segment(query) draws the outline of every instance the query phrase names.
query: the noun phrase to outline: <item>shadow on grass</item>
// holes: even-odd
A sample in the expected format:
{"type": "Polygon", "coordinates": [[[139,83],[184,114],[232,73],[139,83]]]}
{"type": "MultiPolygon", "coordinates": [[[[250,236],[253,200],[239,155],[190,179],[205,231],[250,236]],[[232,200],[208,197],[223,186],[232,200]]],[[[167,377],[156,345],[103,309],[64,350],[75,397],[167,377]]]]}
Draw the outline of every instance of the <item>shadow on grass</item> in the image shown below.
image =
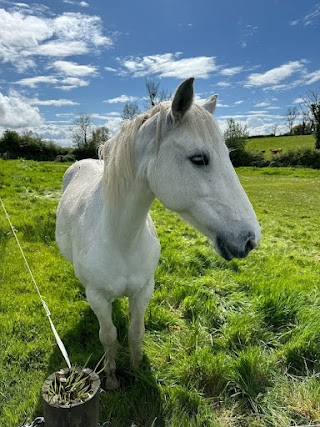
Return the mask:
{"type": "MultiPolygon", "coordinates": [[[[129,427],[133,425],[139,427],[164,427],[164,419],[161,393],[148,359],[145,357],[139,370],[134,372],[130,366],[130,356],[127,343],[128,315],[122,303],[117,301],[113,307],[113,313],[114,323],[118,330],[119,348],[117,359],[117,374],[120,384],[120,388],[112,392],[101,390],[100,399],[100,424],[107,422],[106,426],[115,427],[129,427]]],[[[83,366],[90,356],[88,367],[94,369],[103,355],[103,350],[98,337],[99,326],[98,321],[92,310],[88,307],[83,314],[82,319],[74,329],[61,337],[68,351],[72,363],[77,366],[83,366]]],[[[61,354],[57,347],[49,359],[46,377],[65,366],[61,366],[61,354]]],[[[35,410],[34,418],[43,412],[40,395],[38,404],[35,410]]],[[[104,386],[105,377],[103,371],[100,375],[102,388],[104,386]]],[[[101,370],[101,366],[97,370],[101,370]]]]}

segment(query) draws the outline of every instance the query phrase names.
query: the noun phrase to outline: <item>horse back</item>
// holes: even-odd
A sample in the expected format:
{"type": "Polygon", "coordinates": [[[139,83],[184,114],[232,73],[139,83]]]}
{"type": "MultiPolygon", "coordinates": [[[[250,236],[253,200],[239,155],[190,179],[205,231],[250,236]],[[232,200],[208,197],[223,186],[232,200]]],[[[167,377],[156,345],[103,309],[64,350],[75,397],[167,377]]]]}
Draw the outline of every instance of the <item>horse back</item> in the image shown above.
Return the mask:
{"type": "Polygon", "coordinates": [[[75,163],[68,168],[63,177],[63,184],[62,189],[64,193],[69,184],[78,178],[80,180],[84,182],[89,181],[95,176],[102,173],[103,165],[101,161],[92,159],[85,159],[75,163]]]}

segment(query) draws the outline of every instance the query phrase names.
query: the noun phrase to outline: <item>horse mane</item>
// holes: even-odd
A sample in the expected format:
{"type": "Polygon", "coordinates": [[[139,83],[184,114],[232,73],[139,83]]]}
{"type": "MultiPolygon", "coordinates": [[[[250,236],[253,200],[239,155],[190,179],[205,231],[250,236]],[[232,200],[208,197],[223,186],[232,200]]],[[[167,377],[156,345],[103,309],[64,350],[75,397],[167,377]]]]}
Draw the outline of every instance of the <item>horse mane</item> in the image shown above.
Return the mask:
{"type": "Polygon", "coordinates": [[[135,177],[134,141],[139,130],[145,122],[159,112],[156,128],[156,135],[155,135],[157,147],[160,143],[160,126],[163,113],[169,109],[171,103],[164,102],[155,106],[151,109],[137,116],[130,120],[126,120],[121,127],[120,132],[111,138],[99,147],[99,158],[104,161],[104,177],[106,184],[108,195],[114,199],[118,199],[123,189],[133,182],[135,177]]]}
{"type": "MultiPolygon", "coordinates": [[[[108,195],[113,201],[118,200],[125,189],[129,187],[134,181],[136,177],[136,172],[134,154],[134,142],[141,127],[150,119],[159,113],[156,121],[155,136],[155,147],[156,153],[159,149],[162,135],[166,130],[163,125],[165,116],[167,119],[167,128],[170,117],[166,114],[171,107],[171,102],[162,102],[151,109],[131,119],[124,122],[119,133],[111,138],[99,147],[99,158],[104,161],[104,178],[108,195]]],[[[217,131],[221,135],[219,128],[213,125],[212,115],[199,105],[193,104],[182,119],[177,125],[187,124],[191,132],[203,136],[208,135],[208,129],[212,137],[217,137],[217,131]]],[[[172,118],[170,123],[174,124],[172,118]]]]}

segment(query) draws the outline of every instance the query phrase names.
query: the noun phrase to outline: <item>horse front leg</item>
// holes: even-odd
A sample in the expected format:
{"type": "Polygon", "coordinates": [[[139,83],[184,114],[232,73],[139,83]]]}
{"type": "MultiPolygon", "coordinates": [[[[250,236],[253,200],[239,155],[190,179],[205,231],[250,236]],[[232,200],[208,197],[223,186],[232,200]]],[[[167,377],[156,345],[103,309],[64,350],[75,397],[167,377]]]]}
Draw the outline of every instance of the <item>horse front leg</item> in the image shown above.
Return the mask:
{"type": "Polygon", "coordinates": [[[129,338],[129,344],[131,356],[131,365],[136,369],[142,361],[143,355],[143,341],[145,329],[144,321],[144,317],[146,309],[153,293],[154,287],[154,280],[152,279],[142,288],[135,294],[129,298],[130,316],[130,322],[128,338],[129,338]]]}
{"type": "Polygon", "coordinates": [[[94,290],[87,289],[86,294],[88,303],[96,315],[100,325],[99,337],[105,351],[105,369],[106,375],[105,388],[108,390],[115,390],[120,386],[116,376],[116,367],[115,358],[118,346],[117,337],[117,330],[112,321],[112,301],[105,298],[102,292],[94,290]]]}

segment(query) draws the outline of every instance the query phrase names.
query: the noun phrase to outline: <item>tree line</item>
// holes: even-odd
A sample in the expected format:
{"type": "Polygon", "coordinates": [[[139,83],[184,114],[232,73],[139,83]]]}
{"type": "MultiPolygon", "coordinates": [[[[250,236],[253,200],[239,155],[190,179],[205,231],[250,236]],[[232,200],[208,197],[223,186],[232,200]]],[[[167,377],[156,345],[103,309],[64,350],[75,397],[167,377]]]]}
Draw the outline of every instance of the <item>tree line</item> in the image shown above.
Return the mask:
{"type": "Polygon", "coordinates": [[[71,138],[73,143],[73,147],[63,147],[51,141],[44,140],[42,137],[33,132],[24,132],[20,134],[16,131],[12,130],[6,130],[0,139],[0,158],[7,159],[11,159],[24,158],[29,160],[46,161],[72,161],[87,158],[97,158],[98,154],[98,146],[106,141],[109,137],[109,130],[106,126],[95,127],[91,120],[91,116],[87,114],[80,114],[79,117],[75,120],[71,138]]]}
{"type": "MultiPolygon", "coordinates": [[[[37,160],[51,160],[66,161],[79,160],[85,158],[97,158],[98,146],[109,140],[110,132],[107,126],[95,127],[91,119],[91,115],[83,113],[74,121],[71,138],[73,147],[62,147],[51,141],[45,141],[38,135],[32,132],[25,132],[21,134],[12,130],[6,130],[0,140],[0,157],[8,159],[22,158],[37,160]]],[[[305,134],[315,134],[315,149],[320,150],[320,89],[309,91],[305,97],[301,97],[300,112],[297,106],[289,107],[285,118],[288,126],[290,135],[305,134]],[[294,124],[298,118],[300,123],[294,124]]],[[[227,128],[224,134],[225,140],[230,152],[231,159],[235,166],[248,165],[262,163],[261,153],[254,155],[246,152],[245,146],[249,136],[247,127],[230,118],[227,123],[227,128]]],[[[171,99],[171,93],[161,88],[160,83],[153,80],[146,80],[146,86],[145,109],[149,109],[160,102],[171,99]]],[[[136,102],[129,102],[124,105],[122,116],[122,120],[130,120],[142,112],[136,102]]],[[[272,133],[275,137],[278,124],[274,124],[272,133]]]]}

